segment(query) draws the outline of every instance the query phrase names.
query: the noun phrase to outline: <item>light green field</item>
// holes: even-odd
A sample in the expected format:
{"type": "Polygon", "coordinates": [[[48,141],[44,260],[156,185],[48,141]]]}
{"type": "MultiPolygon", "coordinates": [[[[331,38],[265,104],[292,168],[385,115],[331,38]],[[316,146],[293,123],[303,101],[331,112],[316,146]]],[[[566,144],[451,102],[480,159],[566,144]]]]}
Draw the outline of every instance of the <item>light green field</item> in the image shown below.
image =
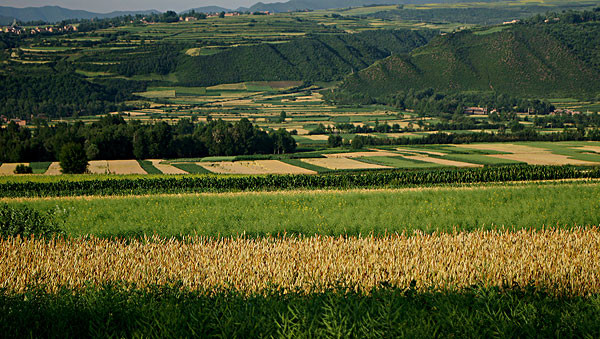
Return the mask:
{"type": "Polygon", "coordinates": [[[195,233],[207,235],[233,236],[244,233],[251,235],[287,233],[320,234],[377,234],[417,230],[434,231],[470,230],[500,226],[537,229],[547,226],[600,225],[599,201],[600,182],[591,183],[578,182],[566,183],[524,184],[504,186],[498,185],[392,190],[328,191],[306,191],[274,193],[209,194],[201,195],[117,197],[95,198],[40,199],[23,201],[4,199],[9,205],[25,205],[38,209],[54,210],[64,221],[64,227],[71,236],[91,234],[102,236],[157,234],[164,236],[176,236],[195,233]]]}
{"type": "Polygon", "coordinates": [[[518,161],[493,157],[477,154],[450,154],[443,156],[441,156],[438,158],[475,164],[488,165],[505,165],[523,163],[518,161]]]}
{"type": "Polygon", "coordinates": [[[364,162],[396,168],[428,168],[443,167],[443,165],[432,163],[417,161],[404,158],[400,156],[396,157],[389,157],[378,156],[374,157],[367,157],[356,159],[364,162]]]}

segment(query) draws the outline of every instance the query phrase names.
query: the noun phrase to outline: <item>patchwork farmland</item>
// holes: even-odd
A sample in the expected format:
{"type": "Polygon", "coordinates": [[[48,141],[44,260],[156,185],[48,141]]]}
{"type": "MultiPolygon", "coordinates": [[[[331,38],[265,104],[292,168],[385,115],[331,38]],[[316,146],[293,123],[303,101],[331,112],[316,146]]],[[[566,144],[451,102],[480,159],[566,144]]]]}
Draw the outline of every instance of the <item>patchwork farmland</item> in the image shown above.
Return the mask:
{"type": "Polygon", "coordinates": [[[0,31],[0,337],[350,338],[600,337],[600,107],[599,78],[600,10],[596,0],[479,1],[355,6],[335,9],[264,11],[271,6],[296,6],[298,2],[260,4],[259,10],[237,13],[170,12],[63,22],[52,32],[34,22],[16,22],[0,31]]]}
{"type": "MultiPolygon", "coordinates": [[[[518,164],[541,165],[559,165],[600,166],[600,142],[559,142],[555,143],[533,142],[520,142],[518,143],[499,143],[448,145],[435,145],[392,147],[375,147],[366,151],[345,151],[341,149],[326,149],[320,152],[297,153],[286,156],[272,156],[272,159],[257,160],[244,160],[233,157],[186,159],[155,159],[142,161],[124,160],[91,161],[88,168],[89,173],[122,175],[129,174],[195,174],[200,173],[254,175],[281,174],[313,174],[326,171],[377,169],[393,169],[463,167],[476,167],[518,164]]],[[[54,162],[44,166],[39,166],[37,174],[61,175],[59,162],[54,162]]],[[[5,163],[0,165],[0,173],[5,176],[15,175],[16,163],[5,163]]],[[[258,159],[270,156],[256,156],[258,159]]]]}

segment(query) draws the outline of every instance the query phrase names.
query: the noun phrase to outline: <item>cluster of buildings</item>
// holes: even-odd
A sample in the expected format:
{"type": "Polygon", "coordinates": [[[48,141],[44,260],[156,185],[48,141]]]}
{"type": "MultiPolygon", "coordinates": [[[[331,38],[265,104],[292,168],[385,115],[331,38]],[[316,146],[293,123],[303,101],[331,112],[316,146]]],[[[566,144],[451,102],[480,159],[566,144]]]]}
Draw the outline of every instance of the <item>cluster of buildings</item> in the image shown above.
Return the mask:
{"type": "Polygon", "coordinates": [[[17,125],[20,126],[26,126],[27,124],[28,123],[24,120],[20,119],[10,119],[3,115],[1,116],[0,117],[0,121],[5,124],[7,124],[13,122],[17,125]]]}
{"type": "MultiPolygon", "coordinates": [[[[497,109],[488,110],[488,108],[478,107],[466,107],[463,112],[464,114],[471,115],[485,115],[489,114],[497,113],[497,109]]],[[[574,111],[572,110],[558,108],[548,114],[553,115],[559,115],[563,114],[570,115],[578,115],[583,113],[579,111],[574,111]]],[[[528,109],[527,114],[533,114],[534,112],[528,109]]]]}
{"type": "MultiPolygon", "coordinates": [[[[488,114],[488,110],[487,108],[477,107],[466,107],[463,112],[464,114],[473,115],[486,115],[488,114]]],[[[495,112],[495,110],[494,109],[491,113],[495,112]]]]}
{"type": "Polygon", "coordinates": [[[11,26],[6,26],[1,29],[1,32],[7,33],[11,33],[19,35],[24,34],[30,34],[32,35],[44,33],[56,33],[77,32],[77,27],[72,25],[56,26],[44,27],[26,28],[18,26],[15,19],[11,26]]]}
{"type": "Polygon", "coordinates": [[[556,115],[563,114],[572,115],[576,115],[583,114],[579,111],[574,111],[567,109],[555,109],[554,111],[549,114],[552,115],[556,115]]]}

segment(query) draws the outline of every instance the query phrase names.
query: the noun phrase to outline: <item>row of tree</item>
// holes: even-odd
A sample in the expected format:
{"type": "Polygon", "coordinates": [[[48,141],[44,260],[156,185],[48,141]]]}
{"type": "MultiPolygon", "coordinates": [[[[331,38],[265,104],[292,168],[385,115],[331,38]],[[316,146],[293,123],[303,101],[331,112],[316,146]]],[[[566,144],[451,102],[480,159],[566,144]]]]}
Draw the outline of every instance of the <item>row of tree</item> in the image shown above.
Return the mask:
{"type": "Polygon", "coordinates": [[[411,89],[380,97],[374,97],[364,93],[351,92],[342,90],[331,90],[323,91],[324,100],[330,104],[340,105],[363,104],[384,104],[400,109],[409,109],[426,116],[436,116],[446,114],[463,114],[465,107],[481,107],[490,110],[496,110],[498,114],[516,112],[528,112],[539,114],[547,114],[555,110],[555,106],[546,101],[537,99],[526,99],[495,92],[470,92],[448,93],[437,91],[431,88],[420,90],[411,89]]]}
{"type": "Polygon", "coordinates": [[[56,161],[65,145],[73,144],[82,146],[88,160],[101,159],[112,159],[181,158],[225,155],[278,154],[295,152],[296,143],[293,137],[284,129],[265,132],[246,119],[233,123],[218,120],[207,123],[194,123],[189,120],[181,120],[177,125],[170,125],[164,122],[153,124],[143,124],[139,122],[128,123],[118,116],[113,115],[103,118],[98,122],[88,125],[79,122],[71,124],[61,124],[52,127],[40,125],[33,129],[22,128],[13,123],[0,130],[0,162],[56,161]]]}
{"type": "Polygon", "coordinates": [[[531,128],[525,128],[521,130],[513,133],[498,132],[498,133],[491,132],[453,133],[447,133],[441,132],[433,134],[429,134],[421,138],[399,137],[401,138],[386,138],[358,135],[352,139],[351,147],[355,149],[361,149],[366,146],[383,145],[400,145],[423,144],[465,144],[477,142],[504,142],[527,141],[545,141],[549,142],[566,141],[600,141],[600,129],[586,130],[581,129],[573,130],[566,130],[555,133],[548,133],[542,134],[531,128]]]}

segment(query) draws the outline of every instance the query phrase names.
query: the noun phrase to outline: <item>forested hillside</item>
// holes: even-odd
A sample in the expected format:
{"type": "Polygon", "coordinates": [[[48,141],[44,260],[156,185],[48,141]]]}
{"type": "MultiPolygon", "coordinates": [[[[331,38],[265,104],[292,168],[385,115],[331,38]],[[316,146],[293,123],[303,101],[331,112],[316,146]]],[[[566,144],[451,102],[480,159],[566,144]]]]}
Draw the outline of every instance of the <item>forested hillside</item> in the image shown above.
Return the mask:
{"type": "Polygon", "coordinates": [[[578,19],[567,22],[566,16],[545,18],[539,17],[524,24],[460,32],[438,37],[426,46],[417,49],[408,55],[394,55],[348,77],[336,94],[339,102],[354,96],[367,97],[381,97],[411,90],[417,91],[430,88],[434,90],[448,93],[470,91],[493,92],[525,97],[593,97],[600,93],[600,82],[599,61],[600,45],[598,41],[600,34],[600,12],[583,12],[578,19]]]}
{"type": "Polygon", "coordinates": [[[43,66],[26,68],[18,66],[14,67],[6,67],[0,77],[0,115],[12,118],[28,119],[32,116],[43,114],[51,118],[84,115],[103,114],[127,107],[122,102],[131,98],[132,91],[138,91],[146,89],[144,83],[119,79],[108,79],[95,82],[88,81],[68,67],[51,67],[43,66]]]}
{"type": "Polygon", "coordinates": [[[193,57],[185,56],[180,59],[176,69],[177,76],[180,82],[188,85],[205,86],[246,81],[279,80],[324,81],[338,80],[347,74],[367,67],[376,61],[392,54],[403,54],[425,44],[438,33],[434,31],[421,31],[399,30],[397,31],[371,31],[358,34],[328,35],[316,35],[305,38],[299,38],[283,44],[263,44],[252,46],[237,47],[215,55],[193,57]]]}

